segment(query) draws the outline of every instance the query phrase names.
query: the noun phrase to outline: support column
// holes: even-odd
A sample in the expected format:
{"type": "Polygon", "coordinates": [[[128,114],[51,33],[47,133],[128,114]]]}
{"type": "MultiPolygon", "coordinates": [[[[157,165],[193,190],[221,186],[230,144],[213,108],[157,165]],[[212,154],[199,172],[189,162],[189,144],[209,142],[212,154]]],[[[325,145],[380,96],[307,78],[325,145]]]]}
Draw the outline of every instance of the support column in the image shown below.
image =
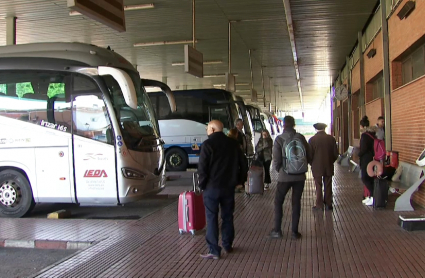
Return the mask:
{"type": "Polygon", "coordinates": [[[362,31],[358,32],[358,44],[359,52],[360,60],[359,58],[360,68],[360,91],[359,100],[360,114],[360,118],[364,116],[365,114],[365,75],[364,62],[363,49],[362,44],[363,46],[362,37],[363,36],[362,31]]]}
{"type": "Polygon", "coordinates": [[[6,20],[6,45],[15,45],[16,43],[16,23],[17,17],[7,17],[6,20]]]}
{"type": "Polygon", "coordinates": [[[352,70],[350,64],[349,65],[350,59],[347,55],[346,59],[347,71],[347,88],[349,93],[348,96],[348,124],[347,128],[348,130],[348,134],[345,135],[348,136],[348,142],[349,146],[353,146],[352,137],[353,132],[352,127],[352,105],[351,100],[352,102],[351,87],[352,82],[351,78],[351,74],[352,70]]]}
{"type": "Polygon", "coordinates": [[[383,41],[383,59],[384,63],[383,70],[384,95],[385,131],[385,142],[387,151],[392,149],[392,142],[391,119],[391,95],[390,80],[389,49],[388,26],[386,15],[386,7],[387,3],[386,0],[381,0],[381,17],[382,29],[381,29],[383,41]]]}
{"type": "Polygon", "coordinates": [[[167,84],[167,76],[163,76],[162,79],[162,83],[167,84]]]}

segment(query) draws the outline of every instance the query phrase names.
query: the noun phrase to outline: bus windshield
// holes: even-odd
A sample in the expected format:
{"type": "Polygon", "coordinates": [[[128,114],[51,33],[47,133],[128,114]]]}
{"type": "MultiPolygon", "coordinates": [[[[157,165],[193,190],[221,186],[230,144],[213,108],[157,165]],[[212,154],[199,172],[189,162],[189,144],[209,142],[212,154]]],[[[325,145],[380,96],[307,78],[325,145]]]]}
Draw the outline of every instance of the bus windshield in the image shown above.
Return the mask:
{"type": "Polygon", "coordinates": [[[120,87],[114,78],[108,75],[103,77],[108,88],[111,97],[111,101],[120,124],[120,127],[124,142],[130,150],[142,150],[142,146],[141,142],[145,139],[160,138],[160,134],[157,120],[149,98],[141,85],[141,82],[138,73],[129,73],[136,88],[137,100],[137,109],[133,109],[127,105],[120,87]]]}

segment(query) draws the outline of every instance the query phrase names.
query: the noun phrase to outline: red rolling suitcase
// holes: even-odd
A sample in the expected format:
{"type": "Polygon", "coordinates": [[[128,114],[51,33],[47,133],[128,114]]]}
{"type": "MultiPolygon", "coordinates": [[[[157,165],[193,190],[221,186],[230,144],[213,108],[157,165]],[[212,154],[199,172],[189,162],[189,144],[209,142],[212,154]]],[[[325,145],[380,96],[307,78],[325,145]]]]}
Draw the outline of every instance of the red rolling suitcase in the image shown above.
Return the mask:
{"type": "Polygon", "coordinates": [[[178,209],[178,215],[179,233],[181,234],[189,232],[193,235],[195,235],[195,232],[204,228],[206,224],[205,208],[204,206],[202,193],[199,192],[198,187],[198,177],[196,172],[193,176],[194,190],[192,191],[186,191],[180,194],[179,198],[178,209]]]}

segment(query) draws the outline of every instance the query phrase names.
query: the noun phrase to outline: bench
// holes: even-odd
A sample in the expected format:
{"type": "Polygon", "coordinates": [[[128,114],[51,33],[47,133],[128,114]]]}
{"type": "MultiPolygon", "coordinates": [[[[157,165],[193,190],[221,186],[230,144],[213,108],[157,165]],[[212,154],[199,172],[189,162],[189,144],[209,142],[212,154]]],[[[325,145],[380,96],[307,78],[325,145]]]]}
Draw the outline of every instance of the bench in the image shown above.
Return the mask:
{"type": "Polygon", "coordinates": [[[350,161],[352,157],[354,151],[354,147],[353,146],[349,146],[346,152],[339,156],[338,161],[342,166],[350,166],[350,161]]]}
{"type": "Polygon", "coordinates": [[[338,161],[342,166],[346,166],[349,167],[349,172],[355,172],[360,170],[359,165],[354,159],[353,161],[353,156],[356,150],[356,147],[350,146],[349,146],[346,152],[339,157],[338,161]]]}
{"type": "MultiPolygon", "coordinates": [[[[350,167],[349,171],[354,173],[355,172],[359,172],[360,174],[360,168],[359,161],[360,159],[358,155],[359,149],[360,148],[354,147],[354,149],[349,162],[350,162],[350,167]]],[[[360,175],[359,176],[360,178],[360,175]]]]}
{"type": "Polygon", "coordinates": [[[411,204],[411,198],[412,194],[416,191],[425,179],[425,175],[422,175],[424,171],[424,168],[408,163],[404,162],[400,162],[401,167],[403,168],[400,180],[400,182],[389,182],[389,186],[396,189],[406,190],[396,201],[394,211],[415,211],[411,204]]]}

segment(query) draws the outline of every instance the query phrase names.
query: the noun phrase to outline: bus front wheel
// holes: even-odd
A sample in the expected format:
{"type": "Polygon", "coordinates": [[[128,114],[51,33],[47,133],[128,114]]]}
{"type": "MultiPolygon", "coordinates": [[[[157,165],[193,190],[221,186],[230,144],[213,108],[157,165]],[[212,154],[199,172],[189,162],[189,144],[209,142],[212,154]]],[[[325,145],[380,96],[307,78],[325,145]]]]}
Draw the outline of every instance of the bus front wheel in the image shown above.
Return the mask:
{"type": "Polygon", "coordinates": [[[166,153],[166,170],[169,171],[186,171],[188,164],[188,157],[185,151],[181,149],[177,148],[170,148],[166,153]]]}
{"type": "Polygon", "coordinates": [[[32,210],[35,204],[29,182],[25,176],[19,172],[14,170],[5,170],[0,172],[0,217],[18,218],[23,216],[32,210]]]}

